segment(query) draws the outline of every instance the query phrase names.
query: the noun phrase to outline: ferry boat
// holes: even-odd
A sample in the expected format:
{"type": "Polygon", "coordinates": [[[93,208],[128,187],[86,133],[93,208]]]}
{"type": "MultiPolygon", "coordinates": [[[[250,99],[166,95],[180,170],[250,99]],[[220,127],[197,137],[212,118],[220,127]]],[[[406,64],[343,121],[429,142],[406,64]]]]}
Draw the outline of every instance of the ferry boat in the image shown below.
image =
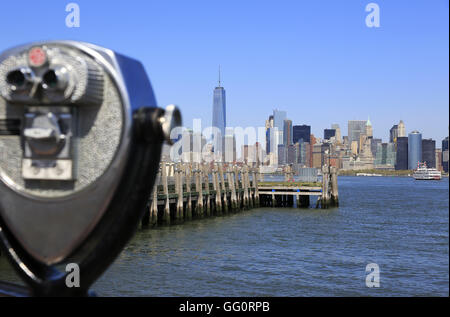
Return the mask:
{"type": "Polygon", "coordinates": [[[435,168],[427,168],[426,163],[422,163],[418,162],[418,166],[417,170],[414,171],[413,175],[414,179],[419,180],[440,180],[441,178],[441,172],[439,171],[435,168]]]}

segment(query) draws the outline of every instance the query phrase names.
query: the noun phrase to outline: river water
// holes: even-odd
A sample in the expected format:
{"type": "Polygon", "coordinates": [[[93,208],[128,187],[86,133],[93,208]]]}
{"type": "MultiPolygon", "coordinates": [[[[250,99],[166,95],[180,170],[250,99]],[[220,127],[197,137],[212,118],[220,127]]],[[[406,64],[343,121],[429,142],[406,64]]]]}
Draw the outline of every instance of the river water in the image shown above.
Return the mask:
{"type": "MultiPolygon", "coordinates": [[[[418,181],[404,177],[349,177],[339,176],[340,207],[332,209],[260,208],[225,216],[192,221],[182,225],[140,230],[112,266],[93,286],[98,295],[105,296],[449,296],[449,178],[438,181],[418,181]],[[366,265],[370,263],[376,263],[379,268],[380,284],[378,288],[367,288],[366,283],[366,265]]],[[[0,279],[12,280],[16,279],[4,258],[0,256],[0,279]]]]}

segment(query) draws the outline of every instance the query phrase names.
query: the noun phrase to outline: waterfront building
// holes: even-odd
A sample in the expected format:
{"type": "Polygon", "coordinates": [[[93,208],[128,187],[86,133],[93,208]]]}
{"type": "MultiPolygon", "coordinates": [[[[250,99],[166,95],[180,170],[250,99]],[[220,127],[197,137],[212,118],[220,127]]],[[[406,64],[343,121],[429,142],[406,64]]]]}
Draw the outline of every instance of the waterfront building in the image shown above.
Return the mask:
{"type": "Polygon", "coordinates": [[[310,144],[307,142],[306,142],[301,141],[295,144],[298,144],[299,152],[298,159],[298,163],[304,166],[309,167],[310,165],[310,144]]]}
{"type": "Polygon", "coordinates": [[[405,125],[403,121],[401,119],[398,125],[398,130],[397,137],[407,137],[406,132],[405,125]]]}
{"type": "Polygon", "coordinates": [[[305,142],[311,143],[311,126],[307,125],[296,125],[294,126],[293,127],[293,143],[301,142],[299,141],[302,140],[305,142]]]}
{"type": "Polygon", "coordinates": [[[371,142],[371,146],[372,156],[374,157],[376,156],[377,148],[378,144],[381,144],[382,143],[382,139],[376,138],[377,139],[372,139],[371,142]]]}
{"type": "Polygon", "coordinates": [[[291,145],[287,146],[287,158],[286,163],[289,164],[298,164],[299,158],[299,153],[300,149],[299,147],[299,143],[298,143],[291,145]]]}
{"type": "Polygon", "coordinates": [[[373,169],[374,167],[373,160],[365,160],[358,156],[354,156],[353,155],[349,156],[343,156],[341,160],[341,165],[343,170],[360,170],[373,169]]]}
{"type": "Polygon", "coordinates": [[[293,144],[293,131],[292,120],[286,119],[284,121],[283,140],[283,144],[287,146],[288,146],[293,144]]]}
{"type": "Polygon", "coordinates": [[[427,167],[432,168],[436,168],[436,158],[435,160],[436,151],[435,140],[429,139],[422,139],[422,157],[421,162],[426,162],[427,167]]]}
{"type": "Polygon", "coordinates": [[[398,125],[394,125],[390,130],[390,135],[389,142],[392,143],[396,143],[398,136],[398,125]]]}
{"type": "Polygon", "coordinates": [[[366,129],[366,125],[367,121],[363,120],[352,120],[348,121],[348,139],[350,144],[352,143],[351,142],[355,141],[359,142],[360,140],[360,135],[361,133],[365,133],[366,129]]]}
{"type": "Polygon", "coordinates": [[[324,140],[330,140],[331,138],[336,136],[336,130],[334,129],[324,129],[324,140]]]}
{"type": "Polygon", "coordinates": [[[375,168],[393,168],[395,167],[396,159],[396,155],[395,144],[393,143],[380,143],[382,144],[378,144],[377,153],[376,157],[374,162],[375,168]]]}
{"type": "Polygon", "coordinates": [[[282,144],[279,144],[278,147],[278,164],[281,165],[285,165],[286,163],[286,146],[282,144]]]}
{"type": "Polygon", "coordinates": [[[435,154],[436,165],[436,169],[440,171],[443,171],[442,160],[442,149],[438,149],[440,148],[436,149],[435,154]]]}
{"type": "Polygon", "coordinates": [[[414,131],[408,134],[408,169],[412,170],[417,169],[418,163],[421,161],[422,157],[422,135],[418,131],[414,131]]]}
{"type": "Polygon", "coordinates": [[[395,169],[398,170],[407,170],[408,168],[408,137],[398,137],[397,139],[396,160],[395,169]]]}
{"type": "Polygon", "coordinates": [[[442,142],[442,164],[444,172],[448,173],[449,171],[448,167],[449,159],[449,137],[446,137],[442,142]]]}

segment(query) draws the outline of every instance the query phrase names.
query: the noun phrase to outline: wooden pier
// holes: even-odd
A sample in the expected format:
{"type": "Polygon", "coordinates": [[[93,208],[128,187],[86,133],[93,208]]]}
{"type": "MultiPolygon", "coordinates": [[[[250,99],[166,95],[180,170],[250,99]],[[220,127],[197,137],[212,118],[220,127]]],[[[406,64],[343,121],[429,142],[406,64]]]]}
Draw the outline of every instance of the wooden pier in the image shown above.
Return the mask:
{"type": "Polygon", "coordinates": [[[317,196],[316,208],[326,208],[338,206],[337,172],[335,168],[323,168],[322,173],[322,182],[312,183],[292,182],[293,175],[288,168],[285,172],[285,182],[263,182],[258,168],[253,168],[246,165],[234,166],[222,164],[187,164],[162,162],[156,180],[148,205],[148,210],[142,220],[142,227],[177,224],[190,220],[213,216],[219,216],[259,207],[295,207],[308,208],[310,204],[310,196],[317,196]]]}

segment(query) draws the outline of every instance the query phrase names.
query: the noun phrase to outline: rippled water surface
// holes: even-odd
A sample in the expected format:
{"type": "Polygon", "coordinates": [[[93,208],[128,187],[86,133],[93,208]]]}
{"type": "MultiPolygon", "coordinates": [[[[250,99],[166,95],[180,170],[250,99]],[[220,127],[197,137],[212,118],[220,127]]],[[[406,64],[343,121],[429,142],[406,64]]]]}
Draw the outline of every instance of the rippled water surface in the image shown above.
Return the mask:
{"type": "MultiPolygon", "coordinates": [[[[449,296],[449,185],[448,178],[438,181],[416,181],[411,178],[375,177],[339,177],[340,208],[331,209],[261,208],[221,217],[198,220],[176,226],[140,230],[108,271],[92,287],[99,295],[114,296],[449,296]],[[367,263],[378,263],[380,270],[380,288],[367,288],[365,284],[367,263]]],[[[12,280],[16,279],[4,258],[0,256],[0,279],[12,280]]]]}

